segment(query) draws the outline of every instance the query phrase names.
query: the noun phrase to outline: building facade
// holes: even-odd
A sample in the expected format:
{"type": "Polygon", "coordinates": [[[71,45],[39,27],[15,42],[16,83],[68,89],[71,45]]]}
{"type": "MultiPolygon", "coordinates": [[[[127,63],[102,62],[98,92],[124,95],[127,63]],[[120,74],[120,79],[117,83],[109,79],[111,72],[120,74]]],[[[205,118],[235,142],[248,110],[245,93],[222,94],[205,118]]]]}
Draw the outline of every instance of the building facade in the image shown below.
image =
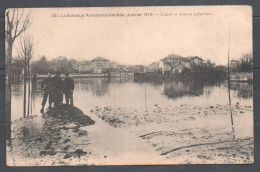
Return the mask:
{"type": "Polygon", "coordinates": [[[175,57],[167,57],[163,59],[160,60],[159,63],[158,67],[162,74],[169,75],[169,74],[178,73],[182,73],[184,69],[191,69],[195,66],[199,66],[203,64],[203,59],[202,59],[198,57],[197,56],[184,58],[184,57],[177,56],[175,57]]]}
{"type": "Polygon", "coordinates": [[[93,59],[91,62],[93,68],[93,72],[96,73],[104,73],[108,72],[109,66],[109,60],[101,57],[96,57],[98,58],[93,59]]]}

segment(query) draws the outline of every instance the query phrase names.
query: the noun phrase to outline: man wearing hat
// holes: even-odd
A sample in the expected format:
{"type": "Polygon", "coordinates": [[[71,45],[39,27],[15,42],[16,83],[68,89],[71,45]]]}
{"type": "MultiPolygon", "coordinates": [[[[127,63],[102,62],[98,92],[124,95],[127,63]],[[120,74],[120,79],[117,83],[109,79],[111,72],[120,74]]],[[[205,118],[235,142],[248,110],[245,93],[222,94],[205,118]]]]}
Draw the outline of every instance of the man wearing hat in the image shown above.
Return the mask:
{"type": "Polygon", "coordinates": [[[65,77],[62,83],[63,87],[63,93],[65,94],[66,104],[69,104],[73,106],[73,97],[74,85],[74,81],[70,76],[69,78],[69,74],[67,71],[65,74],[65,77]]]}
{"type": "Polygon", "coordinates": [[[56,75],[52,78],[53,88],[54,96],[53,94],[54,106],[56,107],[61,105],[63,99],[62,86],[62,80],[60,76],[60,71],[56,71],[56,75]]]}

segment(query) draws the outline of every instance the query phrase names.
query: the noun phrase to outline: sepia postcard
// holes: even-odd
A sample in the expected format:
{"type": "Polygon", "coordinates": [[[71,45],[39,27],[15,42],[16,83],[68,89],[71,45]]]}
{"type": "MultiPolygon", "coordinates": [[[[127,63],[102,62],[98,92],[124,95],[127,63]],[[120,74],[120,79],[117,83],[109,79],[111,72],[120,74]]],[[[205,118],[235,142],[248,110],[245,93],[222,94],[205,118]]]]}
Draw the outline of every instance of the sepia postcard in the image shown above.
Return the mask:
{"type": "Polygon", "coordinates": [[[253,101],[252,7],[248,6],[155,6],[153,7],[99,7],[65,8],[19,8],[7,9],[5,15],[6,77],[6,117],[7,121],[6,154],[8,166],[49,166],[148,165],[201,164],[250,164],[254,162],[253,101]]]}

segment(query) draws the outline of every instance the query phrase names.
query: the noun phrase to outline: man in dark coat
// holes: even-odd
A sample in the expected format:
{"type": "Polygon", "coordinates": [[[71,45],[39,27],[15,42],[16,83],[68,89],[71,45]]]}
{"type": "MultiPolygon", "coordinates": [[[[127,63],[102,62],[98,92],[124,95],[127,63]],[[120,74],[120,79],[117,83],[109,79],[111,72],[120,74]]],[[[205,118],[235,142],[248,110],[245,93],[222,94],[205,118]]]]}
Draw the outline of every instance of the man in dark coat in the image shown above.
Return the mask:
{"type": "Polygon", "coordinates": [[[54,102],[54,106],[56,107],[61,105],[63,100],[62,85],[62,80],[60,76],[60,71],[56,71],[56,75],[52,78],[53,88],[54,96],[53,98],[54,102]]]}
{"type": "Polygon", "coordinates": [[[53,87],[52,82],[51,73],[48,73],[48,77],[43,80],[41,84],[41,86],[44,90],[44,95],[42,103],[42,106],[41,113],[45,112],[44,111],[44,107],[46,103],[48,96],[49,98],[49,108],[51,107],[53,100],[53,87]]]}
{"type": "Polygon", "coordinates": [[[63,93],[65,94],[66,104],[69,104],[73,106],[73,97],[74,85],[74,81],[70,76],[69,78],[69,73],[65,73],[65,77],[66,76],[64,80],[63,81],[62,86],[63,84],[63,93]]]}

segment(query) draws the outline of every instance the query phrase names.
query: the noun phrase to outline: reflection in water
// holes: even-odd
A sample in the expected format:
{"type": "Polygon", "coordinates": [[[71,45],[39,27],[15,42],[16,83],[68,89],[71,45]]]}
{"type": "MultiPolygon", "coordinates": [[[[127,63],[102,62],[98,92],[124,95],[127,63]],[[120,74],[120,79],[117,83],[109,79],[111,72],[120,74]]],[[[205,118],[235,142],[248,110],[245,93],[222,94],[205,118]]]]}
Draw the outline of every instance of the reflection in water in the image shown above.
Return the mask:
{"type": "Polygon", "coordinates": [[[164,82],[164,94],[168,96],[170,98],[176,99],[177,98],[185,96],[199,96],[203,94],[203,84],[204,83],[193,80],[194,81],[186,81],[184,82],[180,81],[164,82]]]}
{"type": "Polygon", "coordinates": [[[176,99],[184,97],[189,97],[206,95],[204,96],[209,97],[211,96],[212,89],[215,87],[221,87],[223,83],[223,81],[207,81],[199,79],[189,79],[191,80],[166,81],[156,80],[143,82],[145,81],[136,81],[136,83],[147,83],[155,89],[159,87],[163,87],[163,93],[161,93],[171,99],[176,99]]]}
{"type": "Polygon", "coordinates": [[[94,95],[100,97],[102,97],[109,92],[109,88],[110,80],[106,78],[104,78],[97,80],[93,80],[89,82],[90,88],[91,86],[91,90],[93,94],[94,95]]]}
{"type": "Polygon", "coordinates": [[[109,84],[111,83],[111,79],[109,78],[97,78],[95,79],[79,80],[75,80],[75,85],[79,85],[80,89],[86,91],[91,91],[94,96],[96,96],[100,97],[104,96],[109,93],[109,84]]]}
{"type": "Polygon", "coordinates": [[[37,90],[37,82],[33,81],[35,82],[32,82],[32,86],[31,101],[31,115],[33,111],[33,109],[35,109],[36,98],[37,90]]]}
{"type": "Polygon", "coordinates": [[[21,85],[22,84],[21,80],[15,80],[13,84],[12,89],[13,96],[18,97],[22,97],[20,96],[24,93],[23,92],[21,85]]]}
{"type": "Polygon", "coordinates": [[[252,84],[244,83],[231,83],[231,89],[236,91],[238,97],[245,99],[251,98],[253,95],[253,86],[252,84]]]}
{"type": "MultiPolygon", "coordinates": [[[[81,78],[79,79],[75,79],[75,86],[74,95],[75,105],[81,109],[88,108],[92,108],[96,106],[110,106],[117,107],[140,108],[148,108],[156,104],[177,106],[177,104],[186,103],[192,104],[197,102],[202,105],[207,104],[227,104],[228,98],[227,85],[220,82],[207,82],[199,80],[175,81],[157,81],[137,82],[130,78],[126,79],[127,78],[81,78]]],[[[241,103],[250,104],[252,103],[252,98],[253,90],[252,85],[245,83],[231,83],[231,93],[232,101],[241,103]]],[[[13,84],[12,101],[12,120],[22,117],[23,107],[23,82],[18,81],[13,84]]],[[[42,80],[38,80],[36,83],[32,84],[32,90],[31,101],[32,105],[30,109],[33,115],[40,114],[41,103],[43,98],[43,91],[40,85],[42,80]]]]}

